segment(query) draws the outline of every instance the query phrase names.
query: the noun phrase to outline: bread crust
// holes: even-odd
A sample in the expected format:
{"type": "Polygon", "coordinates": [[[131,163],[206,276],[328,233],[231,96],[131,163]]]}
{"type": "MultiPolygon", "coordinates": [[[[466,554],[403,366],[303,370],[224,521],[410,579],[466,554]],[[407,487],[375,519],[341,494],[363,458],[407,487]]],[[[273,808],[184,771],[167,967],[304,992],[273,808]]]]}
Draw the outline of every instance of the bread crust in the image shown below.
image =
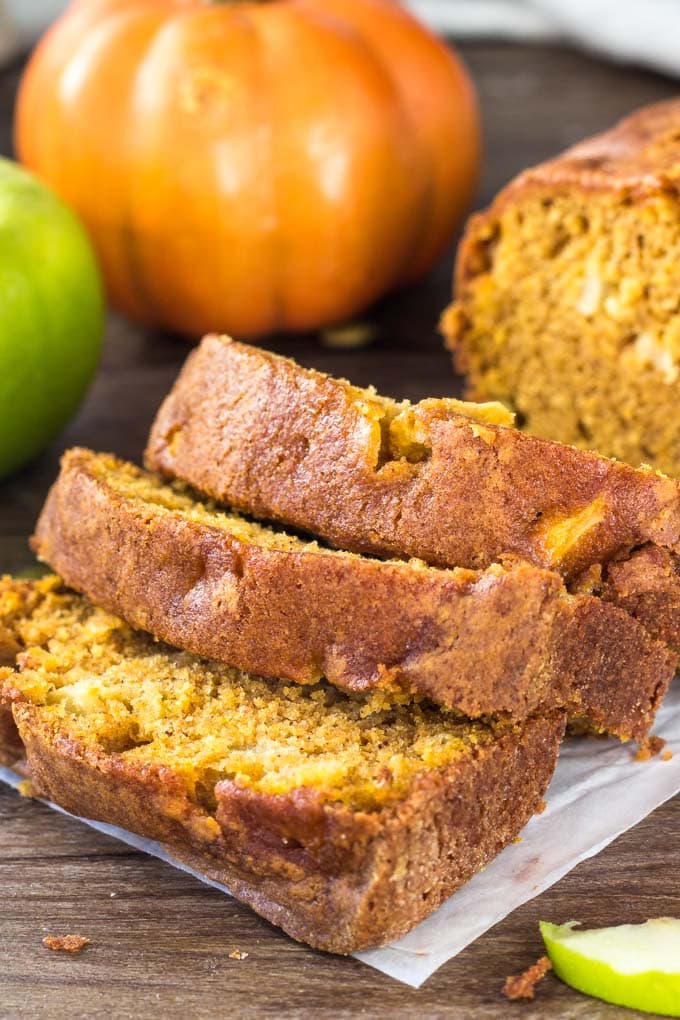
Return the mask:
{"type": "Polygon", "coordinates": [[[645,546],[632,554],[627,560],[612,563],[605,578],[603,590],[606,597],[615,602],[641,622],[650,633],[669,643],[676,648],[680,648],[680,557],[654,546],[645,546]]]}
{"type": "Polygon", "coordinates": [[[147,465],[165,476],[181,478],[209,496],[250,513],[309,531],[343,548],[385,556],[418,556],[430,564],[481,569],[509,554],[561,572],[568,583],[584,571],[626,558],[637,548],[646,544],[680,554],[680,485],[667,477],[501,426],[476,421],[450,409],[445,401],[422,401],[393,420],[377,398],[346,383],[300,367],[290,360],[216,336],[210,336],[192,353],[155,419],[146,453],[147,465]],[[411,460],[391,447],[395,420],[411,437],[411,460]],[[566,525],[573,532],[558,546],[550,542],[550,534],[566,525]]]}
{"type": "Polygon", "coordinates": [[[183,780],[166,768],[134,768],[119,756],[79,745],[41,717],[40,708],[18,700],[13,709],[36,791],[73,814],[114,824],[163,843],[169,853],[207,877],[226,884],[236,896],[294,938],[329,952],[349,953],[398,938],[420,922],[512,840],[538,808],[551,777],[564,727],[563,713],[529,719],[488,746],[475,749],[453,765],[418,777],[402,800],[374,813],[359,812],[342,805],[324,805],[309,789],[282,796],[264,796],[223,781],[215,787],[216,809],[208,811],[191,798],[183,780]]]}
{"type": "Polygon", "coordinates": [[[75,448],[67,453],[38,523],[32,547],[72,587],[102,607],[168,643],[255,673],[311,684],[323,677],[345,691],[406,690],[473,717],[505,713],[521,719],[542,707],[566,707],[572,715],[623,738],[643,739],[674,672],[674,656],[625,613],[588,595],[568,596],[557,574],[522,563],[478,573],[309,550],[291,551],[265,545],[244,541],[231,532],[122,494],[107,482],[107,472],[139,476],[140,470],[110,457],[75,448]]]}
{"type": "Polygon", "coordinates": [[[514,197],[518,190],[530,187],[575,187],[585,191],[602,191],[626,193],[636,200],[661,191],[677,193],[680,185],[680,151],[678,147],[678,124],[680,120],[680,99],[676,98],[643,107],[621,120],[610,129],[579,142],[554,158],[523,171],[498,197],[499,203],[514,197]]]}
{"type": "MultiPolygon", "coordinates": [[[[0,703],[0,765],[10,766],[22,759],[24,752],[23,744],[19,736],[10,707],[0,703]]],[[[0,684],[3,680],[4,670],[0,669],[0,684]]]]}

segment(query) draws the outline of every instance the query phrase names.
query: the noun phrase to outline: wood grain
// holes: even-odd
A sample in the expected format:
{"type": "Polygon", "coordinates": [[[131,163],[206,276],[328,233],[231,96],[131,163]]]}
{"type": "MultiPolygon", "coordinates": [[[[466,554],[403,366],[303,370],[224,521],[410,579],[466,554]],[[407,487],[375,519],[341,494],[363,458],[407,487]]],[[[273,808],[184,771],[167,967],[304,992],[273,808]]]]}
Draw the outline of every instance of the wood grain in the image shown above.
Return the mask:
{"type": "MultiPolygon", "coordinates": [[[[510,1006],[499,994],[505,976],[522,970],[541,953],[537,919],[561,921],[576,917],[598,925],[680,913],[680,801],[675,799],[537,899],[523,907],[438,972],[418,993],[352,960],[326,956],[297,945],[241,905],[183,875],[0,786],[0,867],[3,901],[0,910],[0,1020],[86,1017],[207,1020],[220,1016],[269,1017],[447,1017],[474,1020],[557,1018],[599,1020],[640,1015],[589,1001],[548,976],[532,1004],[510,1006]],[[84,933],[92,942],[79,956],[49,952],[40,941],[47,934],[84,933]],[[234,948],[250,954],[242,961],[228,958],[234,948]]],[[[644,72],[610,66],[559,49],[477,44],[462,48],[479,87],[486,128],[486,171],[479,200],[484,202],[519,169],[608,124],[638,105],[675,94],[677,84],[644,72]]],[[[17,572],[33,563],[25,542],[57,466],[60,450],[76,442],[138,460],[155,410],[187,352],[186,342],[176,337],[144,333],[112,315],[102,369],[85,407],[63,436],[32,465],[0,487],[0,568],[17,572]]],[[[453,249],[427,281],[386,301],[366,319],[377,326],[378,339],[364,350],[340,351],[321,346],[316,337],[271,338],[270,346],[315,367],[344,375],[360,385],[371,383],[396,397],[456,394],[460,391],[436,333],[437,318],[448,299],[453,249]]],[[[0,151],[10,153],[12,103],[20,66],[0,74],[0,151]]]]}

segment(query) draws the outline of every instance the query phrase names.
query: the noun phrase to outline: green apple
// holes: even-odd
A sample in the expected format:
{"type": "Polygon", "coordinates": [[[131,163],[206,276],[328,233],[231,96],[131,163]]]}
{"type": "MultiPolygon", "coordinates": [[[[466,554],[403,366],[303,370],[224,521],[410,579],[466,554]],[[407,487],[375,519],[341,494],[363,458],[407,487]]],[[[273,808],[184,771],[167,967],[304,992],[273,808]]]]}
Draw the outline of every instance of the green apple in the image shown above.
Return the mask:
{"type": "Polygon", "coordinates": [[[570,922],[560,926],[540,921],[540,928],[549,958],[558,977],[575,989],[610,1003],[670,1017],[680,1017],[680,919],[657,918],[638,925],[627,925],[582,931],[576,929],[580,922],[570,922]]]}
{"type": "Polygon", "coordinates": [[[0,479],[37,454],[63,427],[79,406],[99,360],[103,328],[104,302],[102,285],[93,250],[85,231],[71,211],[38,180],[12,162],[0,159],[0,479]]]}

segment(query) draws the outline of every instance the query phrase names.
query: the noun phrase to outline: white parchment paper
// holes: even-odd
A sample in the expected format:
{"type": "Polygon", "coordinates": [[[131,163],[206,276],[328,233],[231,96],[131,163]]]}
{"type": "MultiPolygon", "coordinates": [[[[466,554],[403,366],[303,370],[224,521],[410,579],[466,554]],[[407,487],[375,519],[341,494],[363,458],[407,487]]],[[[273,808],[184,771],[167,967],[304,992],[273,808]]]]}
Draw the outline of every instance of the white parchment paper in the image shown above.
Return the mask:
{"type": "MultiPolygon", "coordinates": [[[[413,987],[419,987],[432,973],[513,910],[547,889],[584,859],[593,856],[623,832],[632,827],[663,802],[680,792],[680,684],[676,683],[658,717],[654,732],[665,739],[674,757],[667,762],[658,757],[645,762],[633,761],[634,746],[592,739],[567,739],[548,793],[545,813],[532,819],[522,834],[522,841],[507,848],[501,855],[416,929],[391,946],[356,954],[359,960],[413,987]]],[[[177,863],[157,844],[118,828],[98,822],[85,821],[91,827],[161,859],[226,893],[230,890],[177,863]]],[[[0,768],[0,780],[16,787],[20,779],[12,770],[0,768]]],[[[567,918],[548,918],[562,923],[567,918]]]]}

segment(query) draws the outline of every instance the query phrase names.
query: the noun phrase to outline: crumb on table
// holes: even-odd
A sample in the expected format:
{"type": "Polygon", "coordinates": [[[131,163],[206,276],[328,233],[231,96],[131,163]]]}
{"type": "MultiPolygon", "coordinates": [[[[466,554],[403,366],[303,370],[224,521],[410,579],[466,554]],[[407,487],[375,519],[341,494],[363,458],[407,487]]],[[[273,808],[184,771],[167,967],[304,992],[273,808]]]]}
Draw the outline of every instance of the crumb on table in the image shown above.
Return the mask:
{"type": "Polygon", "coordinates": [[[537,962],[518,975],[507,977],[501,993],[510,1000],[533,999],[536,985],[552,968],[552,964],[547,956],[542,956],[537,962]]]}
{"type": "Polygon", "coordinates": [[[328,348],[345,349],[354,349],[364,347],[372,343],[378,335],[378,329],[375,324],[366,322],[355,322],[348,324],[327,329],[320,333],[321,343],[328,348]]]}
{"type": "Polygon", "coordinates": [[[636,761],[646,761],[656,756],[662,751],[665,746],[666,742],[663,738],[653,735],[640,744],[639,748],[634,757],[636,761]]]}
{"type": "Polygon", "coordinates": [[[83,948],[89,944],[90,940],[84,936],[72,934],[64,936],[55,936],[51,935],[45,936],[42,940],[42,944],[47,948],[54,951],[64,951],[70,953],[79,953],[83,948]]]}
{"type": "Polygon", "coordinates": [[[249,955],[247,952],[236,949],[228,954],[229,959],[238,960],[245,960],[249,955]]]}
{"type": "Polygon", "coordinates": [[[666,750],[661,756],[662,760],[664,761],[668,761],[672,760],[673,756],[673,754],[670,750],[666,750]]]}

